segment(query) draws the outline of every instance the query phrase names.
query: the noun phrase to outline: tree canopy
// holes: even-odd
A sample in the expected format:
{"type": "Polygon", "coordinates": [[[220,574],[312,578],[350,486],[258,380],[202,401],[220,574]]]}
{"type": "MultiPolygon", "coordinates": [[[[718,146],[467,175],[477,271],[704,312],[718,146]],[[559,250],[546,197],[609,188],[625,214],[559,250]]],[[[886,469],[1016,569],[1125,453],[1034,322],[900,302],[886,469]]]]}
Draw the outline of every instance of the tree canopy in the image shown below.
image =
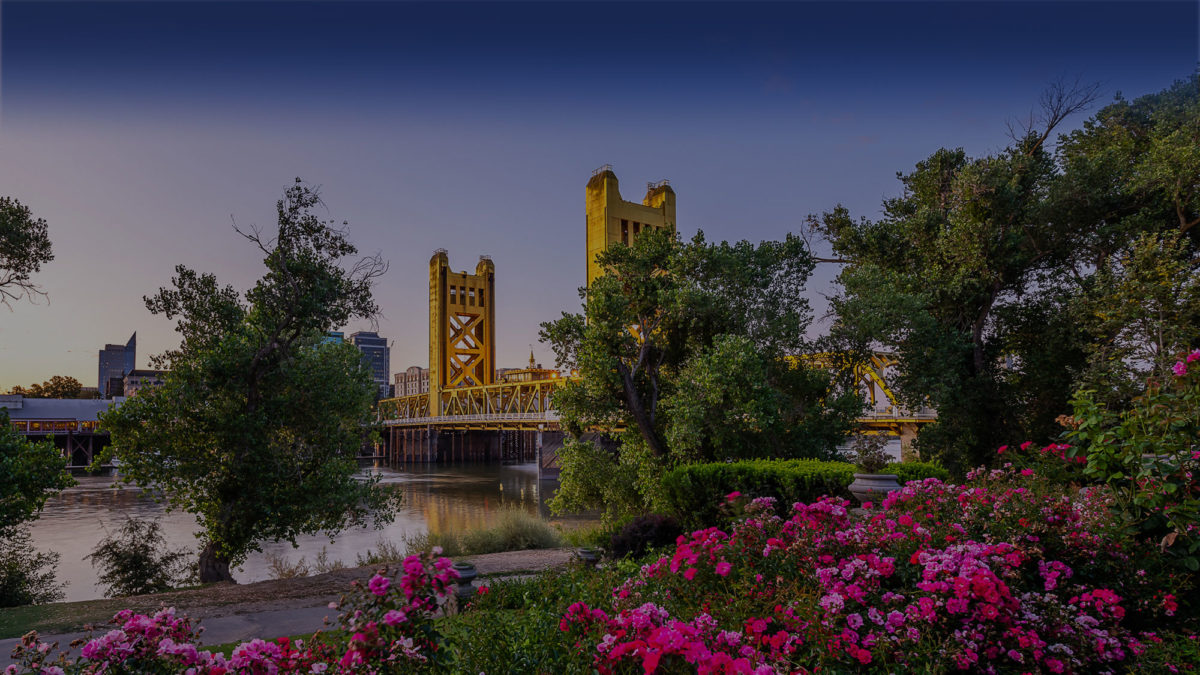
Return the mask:
{"type": "Polygon", "coordinates": [[[95,395],[84,396],[82,383],[73,377],[56,375],[49,380],[40,384],[33,384],[28,387],[15,386],[10,390],[10,394],[21,394],[28,398],[44,398],[65,399],[90,398],[95,395]]]}
{"type": "Polygon", "coordinates": [[[582,291],[584,314],[564,314],[560,319],[542,324],[541,338],[554,349],[559,367],[577,369],[581,377],[554,394],[563,427],[577,437],[592,429],[624,429],[617,453],[573,442],[559,454],[563,466],[558,505],[563,508],[606,506],[612,511],[643,510],[655,504],[658,476],[675,464],[735,457],[832,457],[862,408],[856,392],[824,371],[808,369],[789,358],[812,348],[804,333],[813,316],[802,291],[814,264],[803,242],[793,236],[781,242],[709,244],[701,234],[685,245],[668,232],[647,231],[630,246],[614,244],[597,258],[608,272],[582,291]]]}
{"type": "Polygon", "coordinates": [[[31,297],[45,294],[32,280],[32,275],[40,270],[41,266],[54,259],[46,221],[40,218],[35,219],[30,209],[15,199],[8,197],[0,197],[0,303],[11,308],[11,303],[27,296],[31,297]]]}
{"type": "Polygon", "coordinates": [[[845,339],[896,348],[900,361],[897,388],[911,405],[930,404],[938,411],[939,421],[922,429],[917,446],[957,470],[988,461],[997,445],[1025,439],[1046,440],[1062,432],[1054,419],[1069,411],[1070,394],[1085,373],[1102,371],[1113,358],[1143,374],[1135,351],[1105,347],[1130,336],[1129,317],[1105,319],[1117,292],[1136,304],[1133,280],[1142,273],[1133,261],[1143,235],[1174,234],[1154,245],[1168,248],[1194,282],[1195,226],[1200,219],[1200,110],[1195,76],[1164,91],[1130,103],[1120,98],[1050,147],[1052,135],[1066,117],[1087,107],[1095,97],[1095,87],[1055,86],[1042,99],[1042,113],[1016,132],[1009,148],[975,159],[960,149],[940,149],[900,176],[902,195],[884,201],[882,219],[855,219],[841,206],[810,221],[845,265],[838,279],[843,289],[833,303],[839,319],[834,330],[845,339]]]}
{"type": "Polygon", "coordinates": [[[325,333],[357,317],[371,317],[377,312],[370,285],[387,267],[377,256],[359,259],[345,232],[312,213],[320,203],[317,193],[298,181],[277,204],[278,232],[268,241],[256,230],[238,232],[263,251],[266,274],[242,297],[230,286],[220,286],[214,276],[178,266],[171,285],[145,300],[151,312],[175,319],[182,345],[155,359],[157,365],[171,367],[162,386],[141,392],[101,420],[113,437],[109,454],[120,459],[122,480],[162,489],[168,504],[197,515],[205,542],[200,561],[200,581],[230,580],[229,569],[265,540],[294,540],[299,533],[335,532],[344,527],[388,518],[396,503],[376,482],[358,479],[356,457],[366,438],[375,390],[354,346],[324,341],[325,333]]]}

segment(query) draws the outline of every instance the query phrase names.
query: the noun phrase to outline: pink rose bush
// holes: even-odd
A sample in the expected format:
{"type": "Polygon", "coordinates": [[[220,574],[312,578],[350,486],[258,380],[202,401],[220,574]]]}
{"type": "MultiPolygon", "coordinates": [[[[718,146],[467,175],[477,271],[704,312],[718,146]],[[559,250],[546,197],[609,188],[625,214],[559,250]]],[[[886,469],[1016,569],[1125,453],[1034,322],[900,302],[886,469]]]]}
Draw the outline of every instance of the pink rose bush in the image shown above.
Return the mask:
{"type": "Polygon", "coordinates": [[[1168,620],[1176,599],[1164,603],[1161,573],[1146,574],[1154,555],[1133,556],[1118,543],[1118,527],[1103,495],[1097,492],[1073,500],[1064,489],[1047,489],[1035,475],[1010,466],[992,471],[976,471],[964,486],[932,479],[913,482],[861,517],[851,515],[847,501],[829,497],[812,504],[795,504],[786,517],[774,515],[770,504],[750,504],[746,518],[727,533],[712,527],[679,538],[674,551],[649,564],[615,588],[604,606],[571,605],[558,627],[575,647],[593,649],[593,667],[600,673],[700,672],[709,673],[908,672],[929,668],[990,673],[1100,673],[1134,671],[1153,634],[1142,630],[1168,620]]]}
{"type": "Polygon", "coordinates": [[[362,673],[392,673],[442,670],[451,657],[433,619],[441,601],[452,592],[457,576],[448,559],[425,554],[404,559],[397,584],[381,569],[363,589],[357,582],[339,617],[341,631],[331,634],[318,633],[306,641],[281,638],[274,641],[254,640],[235,646],[228,657],[197,646],[202,629],[193,627],[191,621],[168,608],[149,616],[122,610],[109,622],[114,628],[85,642],[76,660],[57,653],[55,646],[39,641],[35,632],[25,636],[15,653],[17,663],[5,671],[5,675],[30,673],[49,674],[153,673],[195,675],[267,675],[305,673],[355,674],[362,673]]]}

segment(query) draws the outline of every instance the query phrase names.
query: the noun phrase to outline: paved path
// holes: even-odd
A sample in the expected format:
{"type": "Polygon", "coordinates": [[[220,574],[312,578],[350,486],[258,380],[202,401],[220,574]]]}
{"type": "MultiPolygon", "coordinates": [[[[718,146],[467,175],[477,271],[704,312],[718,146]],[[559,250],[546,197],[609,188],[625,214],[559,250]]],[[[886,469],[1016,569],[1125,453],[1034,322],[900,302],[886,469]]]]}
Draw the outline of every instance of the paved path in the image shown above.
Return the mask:
{"type": "MultiPolygon", "coordinates": [[[[292,580],[260,582],[221,590],[240,592],[259,599],[252,603],[214,606],[204,605],[203,593],[187,592],[197,597],[190,603],[183,596],[171,599],[179,613],[193,617],[204,630],[200,642],[204,645],[215,645],[261,638],[270,640],[278,637],[310,634],[324,627],[326,618],[335,625],[339,611],[329,609],[328,602],[337,600],[342,590],[330,595],[329,581],[341,581],[345,578],[369,578],[373,568],[359,568],[331,573],[325,583],[318,582],[316,577],[292,580]],[[286,597],[280,585],[290,585],[294,591],[301,584],[312,591],[307,597],[286,597]],[[262,590],[280,593],[273,601],[261,600],[262,590]]],[[[572,559],[573,553],[569,548],[536,551],[520,551],[476,556],[465,559],[475,564],[479,574],[500,578],[525,576],[528,572],[562,566],[572,559]]],[[[84,631],[40,636],[44,642],[57,642],[64,649],[73,641],[88,636],[84,631]]],[[[11,652],[21,639],[0,639],[0,669],[12,663],[11,652]]],[[[108,627],[101,627],[95,634],[104,634],[108,627]]],[[[348,589],[348,584],[338,583],[338,589],[348,589]]],[[[484,580],[476,579],[475,586],[484,580]]]]}

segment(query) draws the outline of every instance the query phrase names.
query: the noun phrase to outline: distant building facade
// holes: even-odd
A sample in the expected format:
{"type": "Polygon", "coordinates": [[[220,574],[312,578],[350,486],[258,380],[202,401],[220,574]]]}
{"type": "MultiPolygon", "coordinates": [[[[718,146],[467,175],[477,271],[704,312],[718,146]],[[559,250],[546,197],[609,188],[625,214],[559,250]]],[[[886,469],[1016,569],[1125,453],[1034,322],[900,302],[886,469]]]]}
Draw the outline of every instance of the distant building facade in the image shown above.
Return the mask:
{"type": "Polygon", "coordinates": [[[328,331],[326,335],[322,340],[322,343],[329,343],[338,344],[345,341],[344,333],[340,331],[328,331]]]}
{"type": "Polygon", "coordinates": [[[132,396],[142,389],[150,387],[162,386],[166,371],[160,370],[135,369],[127,372],[123,380],[123,394],[126,398],[132,396]]]}
{"type": "Polygon", "coordinates": [[[395,373],[394,395],[398,397],[425,394],[429,392],[429,369],[418,366],[411,366],[402,373],[395,373]]]}
{"type": "Polygon", "coordinates": [[[350,340],[362,353],[364,361],[371,373],[372,379],[379,391],[379,396],[385,398],[391,395],[391,387],[389,382],[390,364],[390,349],[385,338],[379,336],[377,332],[371,331],[359,331],[351,334],[350,340]]]}
{"type": "Polygon", "coordinates": [[[136,331],[125,345],[113,344],[106,344],[104,348],[99,351],[98,366],[98,389],[102,398],[107,399],[124,395],[124,376],[135,369],[136,353],[136,331]]]}

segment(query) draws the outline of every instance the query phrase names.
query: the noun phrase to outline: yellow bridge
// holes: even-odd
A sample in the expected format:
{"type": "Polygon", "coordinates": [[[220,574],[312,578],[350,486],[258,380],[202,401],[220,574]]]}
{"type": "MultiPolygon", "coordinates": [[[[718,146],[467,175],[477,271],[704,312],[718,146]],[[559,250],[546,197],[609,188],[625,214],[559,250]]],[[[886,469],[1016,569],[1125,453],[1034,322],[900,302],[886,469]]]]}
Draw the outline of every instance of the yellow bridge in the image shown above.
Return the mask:
{"type": "MultiPolygon", "coordinates": [[[[430,260],[429,278],[430,300],[428,391],[380,401],[377,415],[385,429],[388,459],[396,463],[449,461],[524,460],[538,459],[540,469],[554,472],[554,451],[563,438],[552,403],[552,393],[573,377],[534,366],[532,355],[528,369],[498,371],[495,356],[495,266],[489,258],[481,257],[474,273],[451,271],[446,250],[438,249],[430,260]]],[[[648,184],[646,196],[640,204],[623,200],[610,166],[596,170],[586,188],[588,283],[603,272],[594,261],[596,255],[615,242],[630,244],[642,233],[660,228],[675,232],[675,195],[667,180],[648,184]]],[[[888,383],[897,363],[889,354],[877,353],[866,362],[850,366],[868,410],[859,421],[862,432],[897,437],[906,451],[921,425],[937,419],[933,410],[907,411],[899,402],[888,383]]],[[[830,354],[796,356],[797,366],[842,368],[830,354]]]]}

